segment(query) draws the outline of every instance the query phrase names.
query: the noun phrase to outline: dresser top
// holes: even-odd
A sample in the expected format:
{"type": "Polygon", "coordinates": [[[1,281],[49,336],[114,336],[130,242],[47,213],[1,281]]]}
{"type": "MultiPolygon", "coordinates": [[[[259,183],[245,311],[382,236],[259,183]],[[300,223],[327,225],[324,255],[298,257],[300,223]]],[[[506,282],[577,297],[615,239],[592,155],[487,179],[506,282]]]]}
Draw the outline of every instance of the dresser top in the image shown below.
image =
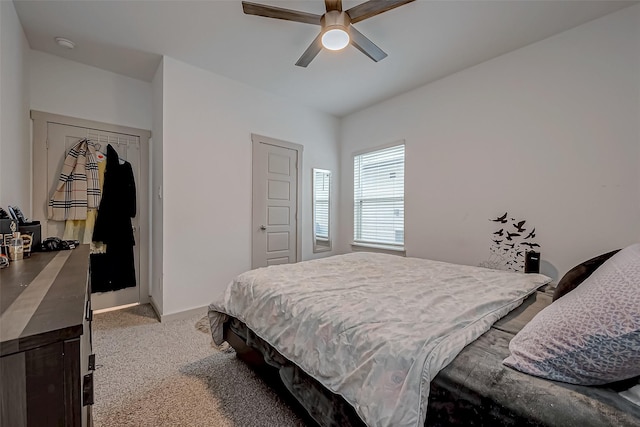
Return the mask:
{"type": "Polygon", "coordinates": [[[0,357],[58,341],[73,338],[82,335],[83,323],[88,289],[89,245],[81,245],[75,249],[57,252],[35,253],[28,259],[12,262],[8,268],[0,270],[0,357]]]}

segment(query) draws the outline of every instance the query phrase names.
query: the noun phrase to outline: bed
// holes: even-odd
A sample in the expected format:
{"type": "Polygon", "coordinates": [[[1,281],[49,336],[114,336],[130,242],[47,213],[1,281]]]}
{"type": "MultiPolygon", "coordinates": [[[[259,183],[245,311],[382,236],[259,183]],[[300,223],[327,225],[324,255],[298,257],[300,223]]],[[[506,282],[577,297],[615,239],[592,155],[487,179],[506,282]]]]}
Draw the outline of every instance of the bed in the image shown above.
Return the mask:
{"type": "Polygon", "coordinates": [[[551,302],[551,296],[543,290],[550,279],[543,275],[506,272],[419,259],[368,253],[354,253],[294,264],[253,270],[237,277],[208,308],[213,340],[219,345],[225,340],[236,349],[237,355],[254,366],[265,365],[278,371],[284,385],[318,424],[348,426],[497,425],[576,426],[603,425],[638,426],[640,419],[640,408],[616,393],[629,384],[621,383],[606,387],[584,387],[540,379],[504,366],[502,362],[509,354],[509,342],[535,314],[551,302]]]}

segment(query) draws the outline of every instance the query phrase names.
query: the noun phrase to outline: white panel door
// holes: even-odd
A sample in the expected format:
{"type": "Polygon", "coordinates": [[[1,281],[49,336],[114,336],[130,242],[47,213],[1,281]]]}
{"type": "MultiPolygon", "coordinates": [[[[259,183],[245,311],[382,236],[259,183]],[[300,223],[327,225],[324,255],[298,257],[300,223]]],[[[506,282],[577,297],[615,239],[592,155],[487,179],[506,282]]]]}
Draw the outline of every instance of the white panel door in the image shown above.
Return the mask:
{"type": "Polygon", "coordinates": [[[298,222],[298,162],[301,150],[294,144],[282,143],[293,147],[275,145],[280,142],[262,137],[254,137],[253,150],[253,193],[252,246],[252,268],[262,267],[271,265],[297,262],[299,250],[298,222]]]}
{"type": "MultiPolygon", "coordinates": [[[[49,196],[53,194],[58,182],[60,172],[66,155],[69,149],[81,139],[88,138],[97,144],[101,152],[106,153],[107,144],[111,144],[118,153],[120,158],[131,163],[135,179],[138,211],[147,200],[148,190],[140,186],[140,171],[141,167],[140,138],[136,136],[56,123],[47,123],[47,130],[48,147],[47,152],[47,187],[49,196]]],[[[92,309],[102,309],[140,302],[144,298],[141,298],[140,273],[141,269],[140,260],[140,212],[132,220],[136,245],[134,249],[134,260],[136,272],[136,286],[111,292],[97,293],[92,294],[92,309]]],[[[66,222],[47,220],[43,230],[47,237],[52,236],[63,237],[66,222]]]]}

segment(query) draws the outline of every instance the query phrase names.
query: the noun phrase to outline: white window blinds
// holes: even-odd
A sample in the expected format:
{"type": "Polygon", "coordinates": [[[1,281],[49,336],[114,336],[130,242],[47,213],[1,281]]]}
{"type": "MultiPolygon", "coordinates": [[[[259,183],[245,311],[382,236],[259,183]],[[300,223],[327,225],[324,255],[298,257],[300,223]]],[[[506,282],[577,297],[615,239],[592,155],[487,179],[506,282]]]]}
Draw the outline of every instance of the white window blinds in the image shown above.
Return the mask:
{"type": "Polygon", "coordinates": [[[354,243],[377,244],[404,248],[404,172],[405,146],[402,144],[354,156],[354,243]]]}

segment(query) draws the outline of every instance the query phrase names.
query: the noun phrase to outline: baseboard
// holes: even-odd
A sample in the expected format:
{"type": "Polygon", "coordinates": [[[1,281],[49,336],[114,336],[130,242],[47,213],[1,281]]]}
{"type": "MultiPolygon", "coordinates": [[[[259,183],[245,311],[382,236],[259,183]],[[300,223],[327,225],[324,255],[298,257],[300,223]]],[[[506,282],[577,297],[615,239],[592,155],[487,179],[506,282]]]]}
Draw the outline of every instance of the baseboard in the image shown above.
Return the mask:
{"type": "MultiPolygon", "coordinates": [[[[208,311],[208,305],[191,309],[174,313],[164,315],[157,315],[161,322],[179,320],[191,317],[197,314],[201,314],[203,316],[207,315],[208,311]]],[[[154,310],[156,310],[156,315],[158,312],[154,306],[154,310]]]]}

